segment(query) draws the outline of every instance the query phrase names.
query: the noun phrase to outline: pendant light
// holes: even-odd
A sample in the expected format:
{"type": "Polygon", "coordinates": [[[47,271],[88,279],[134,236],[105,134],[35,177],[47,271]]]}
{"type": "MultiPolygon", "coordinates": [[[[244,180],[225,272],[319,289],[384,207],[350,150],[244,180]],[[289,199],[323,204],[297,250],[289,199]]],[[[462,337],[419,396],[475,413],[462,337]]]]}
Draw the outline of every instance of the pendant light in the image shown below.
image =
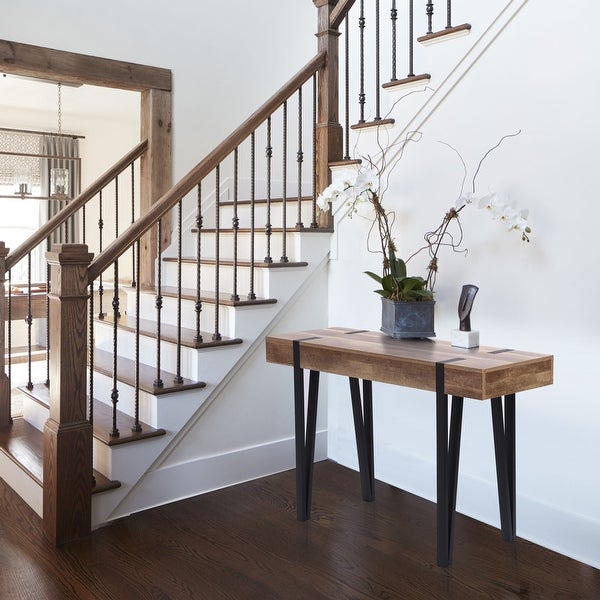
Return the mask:
{"type": "MultiPolygon", "coordinates": [[[[50,172],[50,184],[51,196],[54,198],[64,198],[69,197],[69,168],[62,166],[58,167],[52,168],[50,172]]],[[[58,84],[58,137],[62,138],[62,96],[61,98],[62,86],[60,82],[58,84]]],[[[61,158],[59,164],[64,164],[61,158]]]]}

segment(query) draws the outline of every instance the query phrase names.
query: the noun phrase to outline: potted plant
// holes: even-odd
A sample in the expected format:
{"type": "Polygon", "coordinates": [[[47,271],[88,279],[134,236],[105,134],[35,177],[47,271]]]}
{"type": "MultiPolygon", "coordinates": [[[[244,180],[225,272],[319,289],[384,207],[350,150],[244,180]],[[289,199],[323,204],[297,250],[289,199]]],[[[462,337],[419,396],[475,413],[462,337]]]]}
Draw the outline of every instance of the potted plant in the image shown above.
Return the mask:
{"type": "MultiPolygon", "coordinates": [[[[376,164],[373,160],[360,161],[354,172],[336,180],[317,197],[317,204],[321,210],[328,210],[332,204],[345,206],[347,215],[351,218],[358,213],[359,204],[368,203],[372,206],[371,225],[367,242],[368,249],[382,254],[382,269],[380,274],[369,271],[364,272],[379,284],[380,288],[374,291],[382,297],[382,332],[397,338],[413,338],[434,337],[434,290],[438,269],[438,255],[441,248],[446,247],[457,252],[466,252],[461,246],[464,237],[459,215],[467,206],[474,205],[491,213],[493,218],[505,224],[508,230],[519,231],[523,240],[528,242],[531,229],[528,223],[526,210],[519,210],[511,203],[502,200],[498,194],[492,192],[482,195],[476,194],[476,179],[484,159],[507,138],[517,136],[520,132],[505,136],[482,157],[472,180],[471,191],[464,193],[462,189],[454,206],[447,210],[440,224],[436,229],[425,234],[424,244],[405,260],[397,256],[397,249],[392,231],[394,212],[383,207],[383,199],[391,171],[398,161],[389,166],[386,160],[386,151],[382,150],[380,163],[376,164]],[[408,274],[407,263],[424,250],[429,253],[429,262],[423,275],[408,274]],[[373,250],[369,242],[375,231],[377,235],[377,249],[373,250]]],[[[466,165],[457,151],[463,165],[466,179],[466,165]]]]}

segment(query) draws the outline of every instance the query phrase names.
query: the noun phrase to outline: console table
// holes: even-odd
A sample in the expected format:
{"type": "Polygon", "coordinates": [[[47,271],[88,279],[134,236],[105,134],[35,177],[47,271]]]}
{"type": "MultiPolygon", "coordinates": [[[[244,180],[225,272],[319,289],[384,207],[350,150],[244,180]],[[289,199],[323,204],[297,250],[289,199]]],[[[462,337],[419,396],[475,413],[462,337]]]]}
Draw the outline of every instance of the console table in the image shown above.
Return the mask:
{"type": "Polygon", "coordinates": [[[372,380],[436,392],[437,561],[439,566],[445,567],[451,563],[459,460],[463,399],[490,400],[492,417],[502,537],[507,541],[515,540],[515,395],[519,392],[551,384],[553,380],[553,356],[500,348],[482,347],[466,349],[451,346],[449,342],[429,339],[407,340],[394,339],[378,332],[340,328],[329,328],[268,336],[266,340],[267,362],[293,366],[294,382],[297,520],[307,520],[310,516],[311,495],[316,426],[319,374],[325,372],[349,377],[350,391],[357,445],[362,496],[365,501],[374,501],[374,462],[373,443],[372,380]],[[304,369],[310,370],[309,386],[305,408],[304,369]],[[448,416],[448,396],[452,397],[450,420],[448,416]],[[362,378],[362,396],[359,382],[362,378]]]}

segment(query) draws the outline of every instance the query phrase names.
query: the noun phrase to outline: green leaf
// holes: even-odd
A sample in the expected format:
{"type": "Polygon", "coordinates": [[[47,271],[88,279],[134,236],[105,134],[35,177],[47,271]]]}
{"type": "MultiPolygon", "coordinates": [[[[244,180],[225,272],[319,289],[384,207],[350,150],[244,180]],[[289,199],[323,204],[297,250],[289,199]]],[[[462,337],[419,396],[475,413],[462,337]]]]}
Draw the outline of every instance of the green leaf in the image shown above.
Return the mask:
{"type": "Polygon", "coordinates": [[[364,273],[379,283],[382,284],[382,277],[374,273],[369,271],[365,271],[364,273]]]}

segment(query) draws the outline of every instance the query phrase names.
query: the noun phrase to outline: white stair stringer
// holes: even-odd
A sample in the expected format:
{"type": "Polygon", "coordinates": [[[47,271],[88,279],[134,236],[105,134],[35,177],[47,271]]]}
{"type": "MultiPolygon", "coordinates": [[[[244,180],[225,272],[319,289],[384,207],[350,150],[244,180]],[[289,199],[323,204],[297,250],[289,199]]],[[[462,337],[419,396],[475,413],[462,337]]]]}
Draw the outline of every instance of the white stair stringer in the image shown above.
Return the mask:
{"type": "MultiPolygon", "coordinates": [[[[236,335],[244,340],[244,344],[196,350],[195,367],[200,379],[208,384],[205,388],[143,399],[153,407],[145,410],[151,425],[164,428],[167,435],[129,444],[98,448],[97,468],[108,476],[121,482],[120,488],[93,497],[92,526],[96,528],[107,522],[147,508],[293,467],[293,413],[290,402],[290,374],[288,369],[271,374],[264,355],[264,338],[279,324],[288,321],[291,328],[326,326],[326,278],[330,233],[309,233],[300,240],[303,260],[309,262],[306,268],[268,268],[268,292],[278,300],[276,304],[237,308],[235,314],[236,335]],[[206,417],[216,413],[228,423],[219,434],[213,431],[198,445],[195,439],[206,417]],[[266,386],[262,404],[256,398],[244,399],[237,388],[252,390],[266,386]],[[203,457],[181,458],[181,449],[202,447],[203,457]],[[254,413],[255,423],[239,418],[248,411],[254,413]],[[215,434],[220,441],[208,448],[204,447],[215,434]],[[202,466],[208,467],[192,474],[185,472],[202,466]],[[273,413],[283,410],[283,417],[273,413]],[[221,447],[224,440],[228,440],[226,448],[221,447]],[[277,410],[270,410],[273,402],[277,410]]],[[[318,433],[317,460],[326,457],[326,428],[322,423],[318,433]]],[[[122,397],[133,393],[123,386],[122,397]]]]}

